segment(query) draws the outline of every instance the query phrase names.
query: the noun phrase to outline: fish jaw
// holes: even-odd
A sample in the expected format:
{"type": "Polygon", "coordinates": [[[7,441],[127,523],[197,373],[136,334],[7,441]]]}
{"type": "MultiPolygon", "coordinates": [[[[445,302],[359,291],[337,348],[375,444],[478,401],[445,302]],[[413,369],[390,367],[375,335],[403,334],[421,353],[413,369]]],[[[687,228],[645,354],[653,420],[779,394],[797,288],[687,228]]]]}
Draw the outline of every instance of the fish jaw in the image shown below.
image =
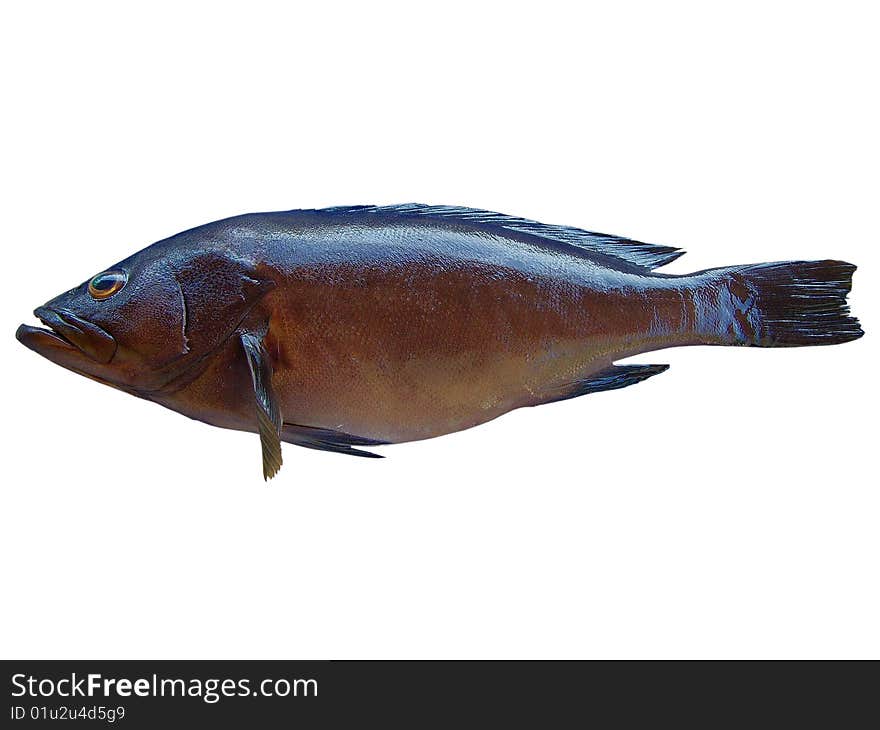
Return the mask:
{"type": "Polygon", "coordinates": [[[68,312],[40,306],[33,314],[47,327],[40,327],[24,324],[20,325],[16,332],[16,339],[34,352],[61,366],[90,377],[99,377],[116,352],[117,344],[112,336],[96,325],[68,312]]]}
{"type": "Polygon", "coordinates": [[[72,344],[90,359],[102,364],[109,363],[118,348],[114,337],[98,326],[68,311],[44,307],[40,307],[35,310],[34,314],[57,335],[72,344]]]}

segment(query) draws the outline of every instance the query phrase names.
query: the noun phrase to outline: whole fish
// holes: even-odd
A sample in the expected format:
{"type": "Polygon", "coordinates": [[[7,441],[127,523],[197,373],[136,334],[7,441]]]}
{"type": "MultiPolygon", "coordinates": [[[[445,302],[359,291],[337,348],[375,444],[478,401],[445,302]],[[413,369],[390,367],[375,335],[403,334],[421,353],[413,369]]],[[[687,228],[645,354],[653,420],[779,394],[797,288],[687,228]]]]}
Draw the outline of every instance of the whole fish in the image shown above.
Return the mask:
{"type": "Polygon", "coordinates": [[[282,462],[280,442],[359,456],[376,456],[360,447],[429,438],[479,425],[511,410],[628,386],[665,370],[668,365],[613,364],[615,360],[668,347],[703,344],[768,347],[837,344],[864,334],[845,303],[855,266],[840,261],[790,262],[732,266],[674,276],[653,271],[683,254],[679,249],[467,208],[408,204],[391,206],[359,206],[243,215],[204,225],[153,244],[34,310],[46,329],[21,324],[16,335],[23,344],[61,366],[215,426],[259,433],[262,446],[264,479],[275,475],[282,462]]]}

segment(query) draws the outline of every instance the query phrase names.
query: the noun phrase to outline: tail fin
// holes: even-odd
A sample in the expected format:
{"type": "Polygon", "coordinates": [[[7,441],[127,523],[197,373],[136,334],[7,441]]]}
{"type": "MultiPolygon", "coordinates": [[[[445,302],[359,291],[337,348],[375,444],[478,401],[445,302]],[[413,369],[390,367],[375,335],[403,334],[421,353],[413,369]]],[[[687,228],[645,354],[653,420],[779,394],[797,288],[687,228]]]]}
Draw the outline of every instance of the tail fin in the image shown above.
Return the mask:
{"type": "Polygon", "coordinates": [[[828,345],[846,342],[859,338],[864,334],[857,319],[851,316],[846,297],[851,289],[854,265],[840,261],[827,260],[812,262],[781,262],[729,268],[715,271],[725,274],[732,312],[722,318],[728,322],[726,336],[733,336],[733,344],[764,347],[828,345]]]}

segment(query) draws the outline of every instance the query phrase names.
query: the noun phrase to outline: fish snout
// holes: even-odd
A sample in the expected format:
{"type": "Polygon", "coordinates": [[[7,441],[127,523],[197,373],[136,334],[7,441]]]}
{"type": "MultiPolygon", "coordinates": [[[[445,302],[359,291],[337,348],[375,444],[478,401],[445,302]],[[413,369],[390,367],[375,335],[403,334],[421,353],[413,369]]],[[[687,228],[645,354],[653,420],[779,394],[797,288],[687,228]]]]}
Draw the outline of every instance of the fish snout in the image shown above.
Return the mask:
{"type": "Polygon", "coordinates": [[[98,326],[66,310],[54,309],[46,306],[35,309],[33,314],[56,334],[75,347],[91,359],[102,364],[107,363],[111,360],[116,351],[117,345],[116,340],[108,333],[98,326]]]}

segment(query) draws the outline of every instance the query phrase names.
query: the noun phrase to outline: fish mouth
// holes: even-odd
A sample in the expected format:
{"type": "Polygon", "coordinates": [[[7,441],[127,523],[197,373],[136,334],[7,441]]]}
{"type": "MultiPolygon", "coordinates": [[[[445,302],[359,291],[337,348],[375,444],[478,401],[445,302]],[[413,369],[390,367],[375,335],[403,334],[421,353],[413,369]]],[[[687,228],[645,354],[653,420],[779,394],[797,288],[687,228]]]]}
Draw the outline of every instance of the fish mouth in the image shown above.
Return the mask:
{"type": "Polygon", "coordinates": [[[47,307],[38,307],[33,313],[48,329],[24,324],[20,325],[16,333],[16,338],[27,347],[51,359],[50,353],[67,354],[77,352],[100,364],[109,363],[116,351],[117,343],[111,335],[96,325],[67,311],[54,309],[47,307]]]}

